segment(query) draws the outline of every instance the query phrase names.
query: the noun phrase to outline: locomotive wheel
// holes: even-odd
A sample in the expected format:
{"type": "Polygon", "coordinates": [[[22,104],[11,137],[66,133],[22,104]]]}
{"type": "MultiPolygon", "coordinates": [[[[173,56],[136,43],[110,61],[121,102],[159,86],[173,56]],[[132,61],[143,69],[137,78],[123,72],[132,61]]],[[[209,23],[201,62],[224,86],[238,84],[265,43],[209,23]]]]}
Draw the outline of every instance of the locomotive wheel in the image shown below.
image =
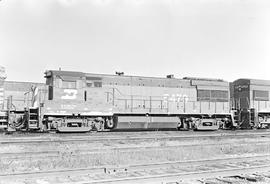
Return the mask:
{"type": "Polygon", "coordinates": [[[113,118],[109,118],[107,119],[106,119],[105,123],[105,127],[109,129],[111,129],[115,128],[116,124],[113,118]]]}

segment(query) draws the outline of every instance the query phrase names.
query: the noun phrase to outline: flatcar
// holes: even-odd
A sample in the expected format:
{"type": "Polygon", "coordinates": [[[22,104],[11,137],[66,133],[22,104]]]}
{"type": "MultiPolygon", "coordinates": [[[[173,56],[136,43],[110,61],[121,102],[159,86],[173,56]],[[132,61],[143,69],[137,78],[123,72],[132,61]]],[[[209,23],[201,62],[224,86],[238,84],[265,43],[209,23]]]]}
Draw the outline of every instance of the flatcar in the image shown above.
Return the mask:
{"type": "Polygon", "coordinates": [[[70,71],[54,70],[49,70],[45,72],[46,83],[30,83],[6,81],[2,83],[6,98],[2,103],[3,108],[8,110],[2,110],[2,119],[4,128],[9,128],[44,131],[74,132],[78,131],[82,132],[94,130],[101,131],[115,129],[158,129],[165,128],[207,130],[214,130],[220,128],[229,128],[236,125],[232,116],[230,104],[230,86],[228,82],[218,79],[194,78],[186,77],[182,79],[177,79],[170,75],[164,78],[136,76],[128,76],[121,73],[116,73],[116,75],[96,74],[70,71]]]}

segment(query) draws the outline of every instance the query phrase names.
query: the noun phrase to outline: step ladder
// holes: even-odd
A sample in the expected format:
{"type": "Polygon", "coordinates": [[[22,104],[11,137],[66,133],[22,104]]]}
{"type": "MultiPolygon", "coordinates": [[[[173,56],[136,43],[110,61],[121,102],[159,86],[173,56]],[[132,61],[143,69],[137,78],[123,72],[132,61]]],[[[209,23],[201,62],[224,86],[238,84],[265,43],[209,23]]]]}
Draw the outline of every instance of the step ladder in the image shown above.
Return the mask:
{"type": "Polygon", "coordinates": [[[29,107],[28,112],[28,129],[39,129],[39,108],[29,107]]]}
{"type": "Polygon", "coordinates": [[[0,111],[0,129],[7,129],[8,127],[8,111],[0,111]]]}

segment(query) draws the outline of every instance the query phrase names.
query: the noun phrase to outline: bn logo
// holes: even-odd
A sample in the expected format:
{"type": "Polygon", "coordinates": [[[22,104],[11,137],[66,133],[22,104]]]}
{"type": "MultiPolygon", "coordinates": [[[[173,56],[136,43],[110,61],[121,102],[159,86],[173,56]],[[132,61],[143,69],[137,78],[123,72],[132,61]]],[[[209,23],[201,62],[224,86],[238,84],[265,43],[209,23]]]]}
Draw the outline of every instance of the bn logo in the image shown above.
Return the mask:
{"type": "Polygon", "coordinates": [[[66,95],[61,96],[61,99],[76,99],[77,97],[77,95],[78,91],[74,89],[64,89],[64,94],[66,95]]]}

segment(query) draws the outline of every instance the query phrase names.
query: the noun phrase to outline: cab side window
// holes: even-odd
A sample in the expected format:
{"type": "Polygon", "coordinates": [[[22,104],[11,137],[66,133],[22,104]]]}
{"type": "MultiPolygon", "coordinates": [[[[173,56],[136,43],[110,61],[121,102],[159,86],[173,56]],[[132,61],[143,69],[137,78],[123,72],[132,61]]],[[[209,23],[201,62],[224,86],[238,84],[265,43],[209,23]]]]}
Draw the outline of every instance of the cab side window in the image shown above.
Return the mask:
{"type": "Polygon", "coordinates": [[[76,89],[76,81],[62,81],[62,88],[69,89],[76,89]]]}
{"type": "Polygon", "coordinates": [[[48,100],[53,100],[53,86],[48,86],[48,100]]]}

